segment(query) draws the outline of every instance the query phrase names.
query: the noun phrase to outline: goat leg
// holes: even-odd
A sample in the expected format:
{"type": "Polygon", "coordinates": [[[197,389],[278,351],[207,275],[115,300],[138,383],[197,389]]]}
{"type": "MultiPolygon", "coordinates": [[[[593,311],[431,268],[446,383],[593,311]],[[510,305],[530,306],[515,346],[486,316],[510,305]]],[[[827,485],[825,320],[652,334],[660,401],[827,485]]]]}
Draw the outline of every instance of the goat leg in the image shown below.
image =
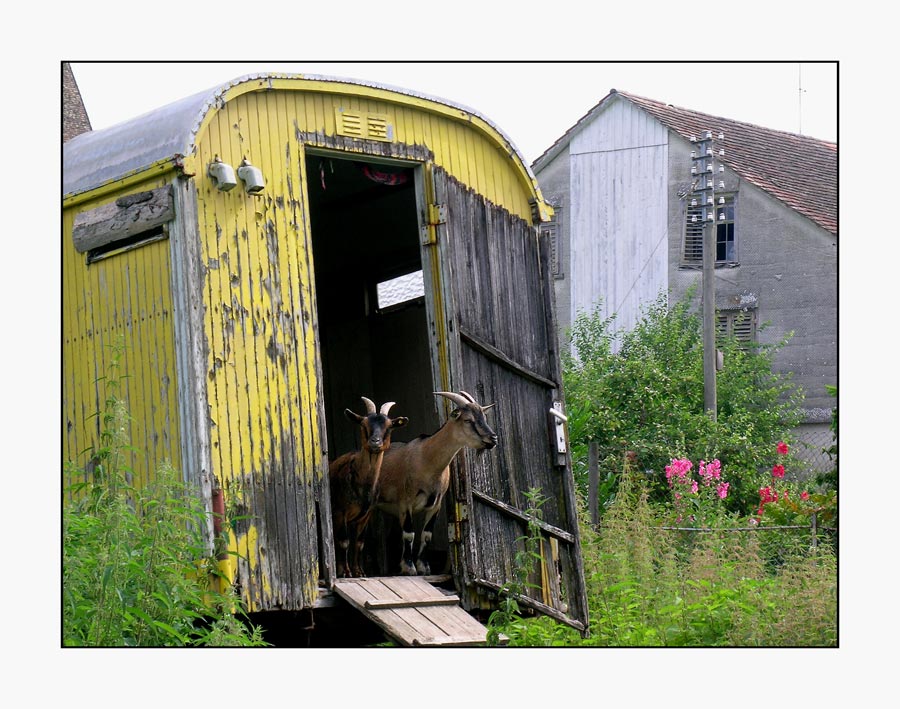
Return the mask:
{"type": "Polygon", "coordinates": [[[402,541],[403,545],[400,566],[400,571],[401,575],[414,576],[418,574],[414,562],[414,547],[415,533],[411,514],[407,511],[402,514],[401,524],[402,526],[402,541]]]}
{"type": "Polygon", "coordinates": [[[431,572],[430,565],[424,556],[424,551],[431,541],[439,507],[439,503],[431,508],[427,508],[421,513],[420,524],[416,524],[416,540],[414,562],[418,575],[429,575],[431,572]]]}

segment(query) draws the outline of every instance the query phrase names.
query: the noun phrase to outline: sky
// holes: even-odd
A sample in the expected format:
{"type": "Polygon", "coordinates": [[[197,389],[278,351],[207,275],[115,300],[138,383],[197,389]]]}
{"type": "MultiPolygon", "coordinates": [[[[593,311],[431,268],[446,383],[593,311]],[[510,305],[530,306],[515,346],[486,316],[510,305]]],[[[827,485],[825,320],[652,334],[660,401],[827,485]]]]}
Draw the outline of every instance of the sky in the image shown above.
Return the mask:
{"type": "Polygon", "coordinates": [[[529,165],[614,88],[705,113],[832,141],[838,140],[838,64],[834,62],[594,62],[525,61],[521,62],[255,62],[72,62],[72,68],[93,129],[98,130],[250,73],[267,71],[314,74],[368,80],[436,97],[473,109],[493,123],[513,142],[529,165]]]}

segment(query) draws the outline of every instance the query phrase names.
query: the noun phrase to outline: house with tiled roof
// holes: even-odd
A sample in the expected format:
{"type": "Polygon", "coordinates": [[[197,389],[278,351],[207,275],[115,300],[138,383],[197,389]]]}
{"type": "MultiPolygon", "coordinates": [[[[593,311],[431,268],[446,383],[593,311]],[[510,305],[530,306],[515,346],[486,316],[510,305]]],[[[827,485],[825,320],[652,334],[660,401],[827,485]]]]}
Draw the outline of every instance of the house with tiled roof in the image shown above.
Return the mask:
{"type": "Polygon", "coordinates": [[[837,384],[837,144],[682,108],[614,89],[541,155],[531,166],[545,197],[556,213],[545,227],[551,237],[558,317],[561,339],[579,313],[599,310],[603,317],[615,315],[615,325],[629,329],[640,319],[642,309],[666,292],[674,303],[695,283],[699,308],[705,194],[697,195],[698,178],[691,168],[713,166],[714,224],[716,243],[715,288],[718,325],[742,339],[773,344],[790,334],[789,344],[776,355],[775,370],[789,373],[805,393],[805,421],[798,436],[808,443],[811,461],[831,440],[828,426],[834,401],[825,386],[837,384]],[[696,152],[709,130],[715,158],[702,162],[696,152]]]}
{"type": "Polygon", "coordinates": [[[76,136],[91,130],[91,125],[76,81],[69,62],[63,62],[61,66],[62,102],[62,138],[64,143],[76,136]]]}

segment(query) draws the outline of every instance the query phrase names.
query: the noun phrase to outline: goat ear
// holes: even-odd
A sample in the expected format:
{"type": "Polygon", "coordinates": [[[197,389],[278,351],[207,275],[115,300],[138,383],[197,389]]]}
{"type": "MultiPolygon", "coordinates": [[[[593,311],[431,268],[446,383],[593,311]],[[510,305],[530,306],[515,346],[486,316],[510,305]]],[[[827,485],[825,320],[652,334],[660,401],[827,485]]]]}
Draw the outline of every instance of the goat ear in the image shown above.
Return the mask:
{"type": "Polygon", "coordinates": [[[459,418],[461,414],[461,410],[459,408],[455,408],[451,411],[450,416],[450,418],[455,419],[459,418]]]}
{"type": "Polygon", "coordinates": [[[344,412],[345,416],[351,421],[355,423],[360,423],[365,417],[357,414],[349,409],[345,409],[344,412]]]}
{"type": "Polygon", "coordinates": [[[391,424],[392,428],[398,428],[407,425],[409,421],[408,417],[401,416],[391,419],[391,424]]]}

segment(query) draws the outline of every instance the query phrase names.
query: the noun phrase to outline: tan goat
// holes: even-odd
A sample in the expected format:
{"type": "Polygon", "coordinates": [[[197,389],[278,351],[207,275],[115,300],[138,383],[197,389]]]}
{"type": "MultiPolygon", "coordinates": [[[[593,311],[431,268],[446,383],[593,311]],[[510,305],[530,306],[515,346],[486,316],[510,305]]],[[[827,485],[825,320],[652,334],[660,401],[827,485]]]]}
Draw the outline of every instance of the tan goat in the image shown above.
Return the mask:
{"type": "Polygon", "coordinates": [[[433,392],[452,401],[456,407],[445,424],[433,434],[422,436],[406,444],[397,446],[385,453],[382,464],[377,504],[378,508],[398,518],[402,529],[403,545],[400,574],[407,575],[430,574],[429,564],[422,558],[422,552],[431,539],[434,522],[449,485],[449,465],[458,452],[465,447],[480,450],[495,448],[499,439],[485,419],[484,412],[494,404],[482,408],[467,392],[433,392]]]}
{"type": "Polygon", "coordinates": [[[394,402],[385,403],[377,413],[375,403],[365,397],[361,397],[366,407],[366,415],[359,415],[346,408],[344,412],[346,417],[360,426],[361,448],[358,452],[347,452],[329,464],[329,476],[333,528],[340,575],[344,577],[365,577],[361,561],[365,530],[373,511],[378,488],[384,453],[389,449],[392,430],[408,424],[407,417],[389,418],[388,413],[394,402]]]}

